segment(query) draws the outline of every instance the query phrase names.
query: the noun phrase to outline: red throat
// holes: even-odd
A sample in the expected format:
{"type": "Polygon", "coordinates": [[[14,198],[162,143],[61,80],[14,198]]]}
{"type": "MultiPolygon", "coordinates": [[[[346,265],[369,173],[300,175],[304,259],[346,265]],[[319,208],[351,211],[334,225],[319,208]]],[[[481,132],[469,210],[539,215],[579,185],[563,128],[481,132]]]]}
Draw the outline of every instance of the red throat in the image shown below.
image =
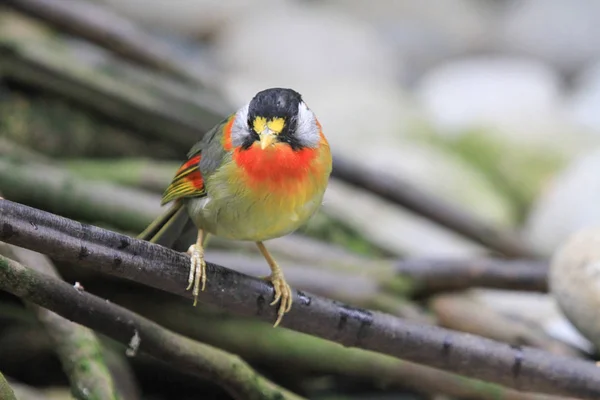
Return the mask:
{"type": "Polygon", "coordinates": [[[255,143],[253,146],[245,150],[238,148],[234,150],[233,158],[237,165],[241,167],[245,172],[247,183],[250,187],[261,187],[275,192],[288,191],[293,187],[297,187],[309,174],[316,167],[313,162],[318,154],[317,149],[307,148],[295,151],[287,144],[280,143],[269,149],[262,150],[259,144],[255,143]]]}

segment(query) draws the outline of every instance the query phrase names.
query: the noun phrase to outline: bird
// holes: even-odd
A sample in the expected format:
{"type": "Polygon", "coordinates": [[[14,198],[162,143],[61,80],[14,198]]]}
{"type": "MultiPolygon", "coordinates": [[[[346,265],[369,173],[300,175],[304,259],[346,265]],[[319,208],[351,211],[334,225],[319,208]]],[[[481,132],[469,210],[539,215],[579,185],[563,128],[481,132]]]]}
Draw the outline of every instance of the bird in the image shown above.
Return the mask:
{"type": "Polygon", "coordinates": [[[233,240],[254,242],[270,268],[271,273],[261,278],[271,283],[274,290],[273,306],[279,303],[275,328],[292,306],[292,293],[281,269],[263,242],[295,232],[318,211],[322,203],[332,169],[332,157],[330,147],[317,117],[297,91],[288,88],[272,87],[258,92],[244,105],[226,117],[204,135],[187,153],[187,158],[180,166],[162,196],[161,205],[173,204],[149,225],[137,238],[161,244],[168,235],[180,234],[186,223],[197,230],[196,240],[186,251],[191,256],[187,290],[192,290],[195,307],[200,290],[204,291],[207,280],[205,254],[205,243],[208,235],[233,240]]]}

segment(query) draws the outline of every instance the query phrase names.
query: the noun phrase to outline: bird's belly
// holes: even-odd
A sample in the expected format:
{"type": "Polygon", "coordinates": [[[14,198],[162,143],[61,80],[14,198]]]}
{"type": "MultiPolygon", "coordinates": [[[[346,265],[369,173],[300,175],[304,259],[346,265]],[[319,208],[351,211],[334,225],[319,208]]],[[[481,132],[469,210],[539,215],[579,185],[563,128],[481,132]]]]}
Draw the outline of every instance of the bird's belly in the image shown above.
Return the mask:
{"type": "Polygon", "coordinates": [[[296,230],[302,225],[318,210],[323,198],[323,193],[316,193],[306,201],[296,201],[292,198],[279,198],[268,193],[262,198],[238,196],[208,197],[200,199],[193,199],[188,202],[188,213],[196,225],[216,236],[236,240],[262,241],[286,235],[296,230]]]}

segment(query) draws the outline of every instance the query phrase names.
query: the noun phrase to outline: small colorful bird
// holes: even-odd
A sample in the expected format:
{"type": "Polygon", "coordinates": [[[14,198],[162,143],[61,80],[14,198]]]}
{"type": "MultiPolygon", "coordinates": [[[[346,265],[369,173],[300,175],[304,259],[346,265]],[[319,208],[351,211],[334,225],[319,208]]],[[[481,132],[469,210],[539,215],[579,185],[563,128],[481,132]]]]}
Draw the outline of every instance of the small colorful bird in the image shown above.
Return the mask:
{"type": "Polygon", "coordinates": [[[204,243],[208,234],[230,239],[255,242],[271,269],[271,274],[264,278],[272,283],[275,295],[271,306],[280,303],[274,327],[279,324],[284,314],[292,308],[292,294],[281,269],[265,247],[264,241],[291,233],[305,223],[320,208],[332,168],[332,158],[329,146],[316,117],[296,91],[282,88],[270,88],[257,93],[250,102],[223,120],[194,145],[163,195],[161,205],[174,201],[173,205],[137,237],[157,243],[174,227],[181,227],[190,218],[198,231],[196,243],[190,246],[191,263],[187,290],[193,287],[194,306],[200,289],[204,290],[207,277],[204,256],[204,243]]]}

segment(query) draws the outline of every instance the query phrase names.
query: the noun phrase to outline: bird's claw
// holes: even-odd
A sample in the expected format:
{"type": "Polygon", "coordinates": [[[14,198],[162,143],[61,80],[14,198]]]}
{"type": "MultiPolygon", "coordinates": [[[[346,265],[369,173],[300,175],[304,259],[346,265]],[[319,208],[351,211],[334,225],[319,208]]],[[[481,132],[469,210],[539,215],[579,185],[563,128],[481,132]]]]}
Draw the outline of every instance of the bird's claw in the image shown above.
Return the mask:
{"type": "Polygon", "coordinates": [[[191,245],[187,252],[190,255],[191,259],[190,271],[188,279],[188,286],[185,290],[189,290],[193,285],[194,306],[197,304],[197,298],[200,291],[200,283],[202,285],[201,290],[204,291],[206,282],[206,264],[203,252],[197,245],[191,245]]]}
{"type": "Polygon", "coordinates": [[[273,327],[277,327],[281,321],[285,313],[286,313],[291,309],[292,303],[292,294],[290,286],[288,285],[283,276],[279,273],[276,274],[272,274],[266,277],[263,277],[264,280],[269,281],[273,285],[274,289],[274,300],[269,304],[272,306],[280,302],[277,314],[277,319],[273,327]]]}

